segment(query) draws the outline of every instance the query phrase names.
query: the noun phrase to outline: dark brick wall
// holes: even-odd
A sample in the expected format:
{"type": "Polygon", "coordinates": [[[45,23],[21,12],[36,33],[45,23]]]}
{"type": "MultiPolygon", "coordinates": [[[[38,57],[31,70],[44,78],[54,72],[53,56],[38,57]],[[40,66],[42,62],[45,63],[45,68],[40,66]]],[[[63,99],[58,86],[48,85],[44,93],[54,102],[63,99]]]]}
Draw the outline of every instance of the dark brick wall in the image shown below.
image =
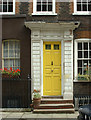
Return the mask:
{"type": "Polygon", "coordinates": [[[74,82],[73,87],[73,91],[74,95],[89,95],[87,96],[91,95],[91,82],[74,82]]]}
{"type": "Polygon", "coordinates": [[[20,14],[28,14],[29,2],[21,2],[20,5],[20,14]]]}
{"type": "Polygon", "coordinates": [[[31,34],[29,29],[27,29],[24,25],[25,18],[17,17],[12,17],[8,18],[3,18],[2,23],[2,39],[4,40],[11,39],[15,39],[20,40],[20,60],[21,76],[24,78],[26,78],[28,73],[30,74],[31,70],[30,72],[31,67],[30,63],[31,57],[30,59],[31,55],[29,54],[31,54],[30,50],[31,42],[30,34],[31,34]]]}
{"type": "MultiPolygon", "coordinates": [[[[2,18],[0,18],[0,70],[2,67],[2,18]]],[[[0,77],[1,77],[1,76],[0,75],[0,77]]]]}

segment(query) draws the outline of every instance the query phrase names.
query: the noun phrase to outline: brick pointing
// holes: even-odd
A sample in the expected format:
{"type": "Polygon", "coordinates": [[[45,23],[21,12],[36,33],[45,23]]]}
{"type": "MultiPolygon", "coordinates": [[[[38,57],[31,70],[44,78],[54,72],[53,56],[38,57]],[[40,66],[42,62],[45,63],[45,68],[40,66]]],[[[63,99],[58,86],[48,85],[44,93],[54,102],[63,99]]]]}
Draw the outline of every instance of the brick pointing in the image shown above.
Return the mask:
{"type": "Polygon", "coordinates": [[[59,13],[59,2],[56,2],[56,13],[60,14],[59,13]]]}
{"type": "MultiPolygon", "coordinates": [[[[70,11],[69,14],[75,13],[74,12],[74,2],[70,2],[69,7],[70,11]]],[[[72,1],[73,0],[71,0],[71,1],[72,1]]]]}
{"type": "Polygon", "coordinates": [[[91,38],[91,31],[77,31],[75,34],[75,39],[82,38],[91,38]]]}
{"type": "Polygon", "coordinates": [[[19,8],[20,2],[16,2],[15,5],[15,14],[19,14],[20,12],[19,8]]]}
{"type": "Polygon", "coordinates": [[[29,3],[28,9],[28,13],[29,15],[33,13],[33,0],[30,0],[29,3]]]}
{"type": "Polygon", "coordinates": [[[21,2],[20,7],[20,14],[28,14],[28,12],[29,2],[21,2]]]}
{"type": "Polygon", "coordinates": [[[77,82],[75,83],[74,81],[74,88],[73,86],[74,90],[73,88],[74,95],[91,95],[91,82],[77,82]]]}

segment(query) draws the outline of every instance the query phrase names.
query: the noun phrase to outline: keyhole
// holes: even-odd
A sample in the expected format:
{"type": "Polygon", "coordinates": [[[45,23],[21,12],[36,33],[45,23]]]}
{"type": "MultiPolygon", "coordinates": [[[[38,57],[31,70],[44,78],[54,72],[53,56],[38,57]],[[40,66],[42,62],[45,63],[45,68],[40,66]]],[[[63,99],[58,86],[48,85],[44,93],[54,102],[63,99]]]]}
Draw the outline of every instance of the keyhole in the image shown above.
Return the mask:
{"type": "Polygon", "coordinates": [[[51,61],[51,65],[53,65],[53,61],[51,61]]]}

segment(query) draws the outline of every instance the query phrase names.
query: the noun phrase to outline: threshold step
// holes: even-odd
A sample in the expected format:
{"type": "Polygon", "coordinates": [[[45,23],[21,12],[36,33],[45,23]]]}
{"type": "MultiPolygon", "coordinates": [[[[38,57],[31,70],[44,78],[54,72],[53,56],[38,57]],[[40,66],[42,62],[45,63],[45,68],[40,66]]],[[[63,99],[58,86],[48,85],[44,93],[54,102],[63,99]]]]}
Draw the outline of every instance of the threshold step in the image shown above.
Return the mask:
{"type": "Polygon", "coordinates": [[[33,113],[43,113],[45,114],[48,113],[46,114],[50,113],[48,114],[53,113],[74,113],[75,112],[74,109],[35,109],[34,108],[33,113]]]}
{"type": "Polygon", "coordinates": [[[72,104],[40,104],[38,108],[37,106],[37,109],[69,109],[74,108],[74,105],[72,104]]]}
{"type": "Polygon", "coordinates": [[[42,98],[47,99],[63,99],[63,96],[42,96],[42,98]]]}

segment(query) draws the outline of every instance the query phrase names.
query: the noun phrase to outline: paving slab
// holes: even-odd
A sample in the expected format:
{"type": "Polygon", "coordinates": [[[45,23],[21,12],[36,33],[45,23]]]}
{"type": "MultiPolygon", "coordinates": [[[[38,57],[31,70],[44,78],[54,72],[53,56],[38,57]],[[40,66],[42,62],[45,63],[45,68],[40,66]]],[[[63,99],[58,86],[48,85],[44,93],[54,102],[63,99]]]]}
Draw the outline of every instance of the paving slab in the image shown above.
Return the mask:
{"type": "Polygon", "coordinates": [[[38,114],[37,118],[53,118],[53,114],[38,114]]]}
{"type": "Polygon", "coordinates": [[[7,118],[21,118],[24,113],[22,112],[12,112],[12,113],[7,115],[7,118]]]}
{"type": "Polygon", "coordinates": [[[23,118],[37,118],[38,114],[33,114],[30,112],[26,112],[20,117],[23,118]]]}
{"type": "Polygon", "coordinates": [[[67,118],[67,114],[53,114],[53,118],[67,118]]]}
{"type": "Polygon", "coordinates": [[[64,113],[60,114],[34,114],[31,112],[3,112],[1,113],[0,111],[1,116],[2,114],[3,119],[1,120],[77,120],[78,112],[76,112],[73,114],[62,114],[64,113]]]}

